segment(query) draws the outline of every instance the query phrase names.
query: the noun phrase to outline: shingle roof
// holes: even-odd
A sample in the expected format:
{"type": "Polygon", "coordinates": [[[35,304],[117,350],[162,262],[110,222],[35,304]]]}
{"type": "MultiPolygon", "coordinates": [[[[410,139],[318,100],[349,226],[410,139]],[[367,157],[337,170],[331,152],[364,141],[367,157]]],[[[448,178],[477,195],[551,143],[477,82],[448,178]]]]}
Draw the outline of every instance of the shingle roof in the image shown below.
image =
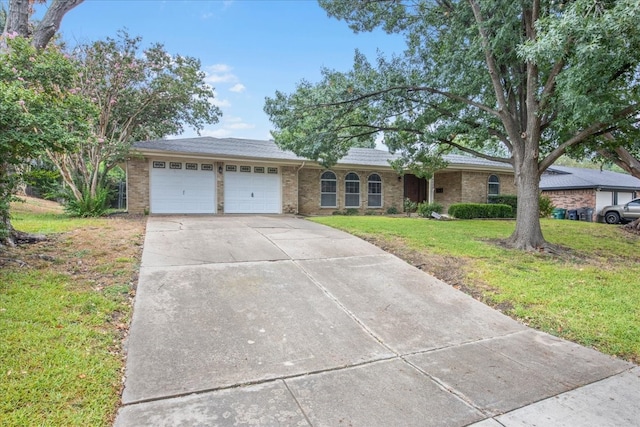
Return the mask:
{"type": "MultiPolygon", "coordinates": [[[[302,161],[309,160],[299,157],[292,152],[281,150],[272,140],[255,140],[232,138],[200,137],[196,138],[169,139],[137,142],[133,145],[134,149],[145,151],[167,152],[184,154],[205,155],[233,158],[245,158],[281,161],[302,161]]],[[[399,157],[383,150],[364,148],[352,148],[347,155],[338,162],[339,165],[359,165],[383,167],[390,167],[388,161],[399,157]]],[[[445,155],[444,159],[454,166],[478,167],[483,168],[512,170],[511,165],[463,155],[445,155]]]]}
{"type": "Polygon", "coordinates": [[[640,189],[640,179],[634,177],[626,174],[603,170],[560,166],[552,166],[546,173],[542,175],[540,183],[540,189],[545,190],[578,189],[598,188],[613,189],[625,189],[636,190],[640,189]]]}

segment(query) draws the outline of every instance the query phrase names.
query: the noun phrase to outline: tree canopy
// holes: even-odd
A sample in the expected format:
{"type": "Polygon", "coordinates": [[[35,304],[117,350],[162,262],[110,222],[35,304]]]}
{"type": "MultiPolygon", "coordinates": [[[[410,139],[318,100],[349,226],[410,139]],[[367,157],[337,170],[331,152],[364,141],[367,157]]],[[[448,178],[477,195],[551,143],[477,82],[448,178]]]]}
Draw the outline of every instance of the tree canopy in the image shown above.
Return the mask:
{"type": "Polygon", "coordinates": [[[63,178],[78,200],[86,192],[95,195],[102,178],[108,171],[126,158],[134,141],[161,138],[167,135],[181,133],[186,125],[200,131],[205,124],[216,123],[222,112],[213,104],[214,90],[204,81],[205,75],[200,68],[200,62],[196,58],[168,54],[161,44],[154,44],[143,50],[141,46],[142,38],[129,36],[126,32],[120,32],[118,39],[110,38],[78,47],[73,55],[82,65],[83,70],[71,91],[85,97],[94,103],[99,112],[98,120],[94,122],[93,135],[80,143],[75,149],[65,152],[49,152],[49,156],[60,171],[63,178]]]}
{"type": "MultiPolygon", "coordinates": [[[[70,149],[90,135],[92,122],[96,116],[96,111],[91,103],[81,96],[70,91],[74,86],[74,77],[79,73],[77,64],[56,48],[36,49],[24,38],[9,34],[4,42],[8,48],[0,53],[0,157],[3,161],[0,165],[0,216],[4,225],[8,223],[9,203],[17,176],[10,170],[16,165],[24,163],[43,155],[45,151],[58,152],[70,149]]],[[[10,230],[3,227],[3,240],[10,230]]]]}
{"type": "Polygon", "coordinates": [[[514,247],[531,250],[546,247],[538,216],[539,179],[542,172],[563,154],[613,131],[630,135],[637,130],[631,125],[638,111],[640,48],[640,9],[635,0],[604,1],[594,0],[555,1],[535,0],[518,1],[504,0],[319,0],[329,15],[347,22],[354,31],[368,31],[379,27],[390,33],[402,33],[407,40],[404,54],[387,58],[380,54],[373,63],[356,51],[353,69],[345,72],[324,69],[319,83],[301,82],[293,94],[278,93],[266,101],[265,109],[275,126],[274,139],[281,147],[330,165],[346,154],[349,147],[373,141],[381,134],[388,148],[402,156],[405,168],[431,161],[451,146],[476,156],[511,164],[514,169],[518,193],[518,213],[515,230],[509,241],[514,247]],[[484,148],[500,144],[508,156],[487,155],[484,148]]]}

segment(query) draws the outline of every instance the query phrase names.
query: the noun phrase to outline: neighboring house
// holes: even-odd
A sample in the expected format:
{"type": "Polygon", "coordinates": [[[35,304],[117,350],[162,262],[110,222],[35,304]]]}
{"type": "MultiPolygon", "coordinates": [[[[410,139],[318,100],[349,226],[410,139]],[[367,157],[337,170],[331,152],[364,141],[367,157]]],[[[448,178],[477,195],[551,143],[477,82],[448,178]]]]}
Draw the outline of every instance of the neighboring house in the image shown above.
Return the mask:
{"type": "Polygon", "coordinates": [[[594,219],[600,210],[606,206],[626,203],[635,198],[640,192],[640,180],[630,175],[605,170],[568,167],[553,165],[541,176],[540,187],[543,195],[549,196],[556,208],[571,209],[588,208],[593,209],[594,219]]]}
{"type": "Polygon", "coordinates": [[[273,141],[202,137],[194,138],[137,142],[132,155],[127,163],[127,199],[129,213],[175,214],[188,213],[291,213],[313,215],[328,215],[338,210],[355,209],[362,213],[369,211],[384,213],[392,207],[402,212],[404,197],[417,202],[428,201],[438,202],[446,208],[453,203],[466,202],[486,203],[489,194],[516,194],[511,165],[464,156],[445,156],[450,166],[435,174],[432,180],[421,179],[411,174],[398,175],[387,162],[395,157],[384,150],[354,148],[332,168],[326,169],[317,163],[279,149],[273,141]]]}

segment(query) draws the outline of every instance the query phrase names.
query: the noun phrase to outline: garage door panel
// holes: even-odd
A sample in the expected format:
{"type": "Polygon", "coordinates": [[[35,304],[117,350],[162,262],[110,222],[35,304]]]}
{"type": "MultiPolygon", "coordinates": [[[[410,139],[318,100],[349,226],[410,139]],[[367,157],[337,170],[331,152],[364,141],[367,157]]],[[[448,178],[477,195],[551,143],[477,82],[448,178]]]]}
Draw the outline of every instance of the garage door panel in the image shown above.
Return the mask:
{"type": "MultiPolygon", "coordinates": [[[[229,171],[225,172],[224,184],[225,190],[225,213],[281,213],[281,205],[280,174],[269,174],[262,172],[255,173],[256,168],[252,166],[250,172],[241,172],[229,171]]],[[[258,170],[265,170],[265,167],[259,167],[258,170]]]]}
{"type": "Polygon", "coordinates": [[[213,171],[179,169],[155,168],[151,169],[150,207],[151,213],[162,214],[190,214],[215,213],[215,175],[213,171]]]}

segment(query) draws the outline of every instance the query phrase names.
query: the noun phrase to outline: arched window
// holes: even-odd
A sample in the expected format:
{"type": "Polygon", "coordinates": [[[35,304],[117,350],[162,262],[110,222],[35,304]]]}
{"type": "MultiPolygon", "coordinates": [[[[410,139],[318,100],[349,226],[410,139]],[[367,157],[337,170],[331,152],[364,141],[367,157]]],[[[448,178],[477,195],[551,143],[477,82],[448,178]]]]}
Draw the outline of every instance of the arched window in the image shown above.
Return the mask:
{"type": "Polygon", "coordinates": [[[356,208],[360,206],[360,182],[359,177],[356,173],[350,172],[345,177],[345,207],[350,208],[356,208]]]}
{"type": "Polygon", "coordinates": [[[495,175],[490,175],[488,181],[488,195],[490,196],[499,195],[500,193],[500,184],[499,177],[495,175]]]}
{"type": "Polygon", "coordinates": [[[373,208],[378,208],[382,207],[382,180],[379,174],[374,173],[368,176],[368,207],[373,208]]]}
{"type": "Polygon", "coordinates": [[[328,171],[324,171],[321,176],[321,207],[337,207],[337,182],[335,173],[328,171]]]}

